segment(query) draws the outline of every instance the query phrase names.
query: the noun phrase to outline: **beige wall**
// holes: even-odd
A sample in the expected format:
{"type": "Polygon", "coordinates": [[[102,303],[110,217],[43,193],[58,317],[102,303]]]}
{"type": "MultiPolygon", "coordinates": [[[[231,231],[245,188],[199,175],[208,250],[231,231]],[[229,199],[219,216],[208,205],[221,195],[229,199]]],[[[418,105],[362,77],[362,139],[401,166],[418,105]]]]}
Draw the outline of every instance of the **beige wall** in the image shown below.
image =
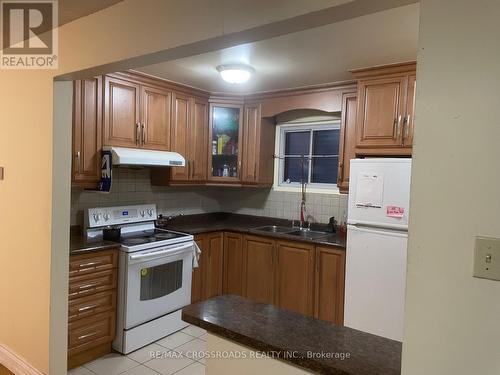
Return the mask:
{"type": "MultiPolygon", "coordinates": [[[[53,76],[122,60],[127,58],[169,49],[181,45],[210,38],[298,15],[347,1],[329,0],[306,2],[298,0],[269,2],[260,0],[256,6],[248,6],[251,2],[239,0],[226,7],[229,2],[221,0],[188,0],[184,1],[164,0],[126,0],[114,6],[66,25],[60,29],[59,71],[0,71],[0,107],[2,131],[0,137],[0,165],[5,167],[5,180],[0,181],[0,299],[2,306],[0,313],[0,344],[9,348],[44,373],[61,374],[65,372],[65,334],[51,335],[50,350],[53,354],[49,363],[49,331],[64,330],[57,322],[65,321],[67,295],[56,287],[50,297],[50,281],[66,284],[65,270],[50,265],[64,265],[66,260],[57,263],[53,257],[67,257],[67,226],[62,224],[61,218],[67,217],[69,181],[63,178],[69,169],[69,158],[53,163],[53,152],[56,157],[66,157],[68,144],[56,136],[53,144],[53,76]],[[62,185],[53,201],[53,175],[57,178],[54,183],[62,185]],[[49,320],[55,323],[49,327],[49,320]]],[[[297,22],[267,27],[264,33],[253,31],[252,39],[283,34],[288,29],[297,29],[297,22]]],[[[206,50],[215,46],[222,47],[237,40],[244,41],[246,33],[242,33],[235,38],[215,39],[201,46],[206,50]]],[[[365,13],[366,9],[357,5],[338,15],[333,14],[332,21],[365,13]]],[[[380,2],[382,8],[398,3],[389,0],[380,2]]],[[[135,61],[144,65],[154,62],[149,58],[135,61]]],[[[377,10],[370,4],[368,12],[377,10]]],[[[107,68],[117,70],[118,64],[107,68]]],[[[300,28],[309,26],[298,22],[300,28]]],[[[406,4],[412,0],[400,0],[406,4]]],[[[313,23],[319,20],[307,19],[313,23]]]]}
{"type": "Polygon", "coordinates": [[[500,50],[499,46],[500,26],[498,19],[500,12],[500,2],[493,0],[423,0],[421,4],[417,88],[416,130],[411,198],[406,316],[403,356],[403,375],[438,374],[472,374],[491,375],[500,373],[500,282],[472,278],[474,236],[479,235],[500,237],[499,215],[500,157],[500,50]]]}

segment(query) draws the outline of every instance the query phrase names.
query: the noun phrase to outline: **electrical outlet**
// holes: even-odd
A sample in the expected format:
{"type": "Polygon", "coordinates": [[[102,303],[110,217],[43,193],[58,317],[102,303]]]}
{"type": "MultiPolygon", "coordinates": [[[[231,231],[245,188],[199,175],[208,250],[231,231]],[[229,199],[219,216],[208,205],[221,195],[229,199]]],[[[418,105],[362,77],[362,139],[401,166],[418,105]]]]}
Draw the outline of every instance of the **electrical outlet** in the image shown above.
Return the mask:
{"type": "Polygon", "coordinates": [[[476,237],[475,245],[474,268],[473,276],[475,277],[496,280],[500,280],[500,239],[496,238],[480,237],[476,237]]]}

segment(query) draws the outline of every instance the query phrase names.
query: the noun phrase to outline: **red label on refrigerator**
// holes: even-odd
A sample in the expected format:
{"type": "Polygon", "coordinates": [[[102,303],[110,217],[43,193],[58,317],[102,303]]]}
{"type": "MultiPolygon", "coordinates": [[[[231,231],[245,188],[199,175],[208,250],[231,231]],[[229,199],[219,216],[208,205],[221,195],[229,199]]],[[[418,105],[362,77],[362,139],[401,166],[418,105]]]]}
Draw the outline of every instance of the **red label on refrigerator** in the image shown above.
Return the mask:
{"type": "Polygon", "coordinates": [[[391,206],[387,206],[387,209],[386,214],[388,217],[401,218],[403,217],[404,213],[404,207],[391,206]]]}

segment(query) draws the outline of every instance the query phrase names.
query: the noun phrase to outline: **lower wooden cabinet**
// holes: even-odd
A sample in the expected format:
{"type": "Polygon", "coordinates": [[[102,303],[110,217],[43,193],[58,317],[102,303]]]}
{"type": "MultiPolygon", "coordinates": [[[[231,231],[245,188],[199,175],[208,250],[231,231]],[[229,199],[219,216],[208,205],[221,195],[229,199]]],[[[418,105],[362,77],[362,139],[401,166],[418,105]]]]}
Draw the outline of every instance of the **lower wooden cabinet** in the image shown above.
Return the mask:
{"type": "Polygon", "coordinates": [[[345,250],[341,250],[333,248],[323,247],[316,247],[316,254],[315,303],[314,316],[319,319],[329,321],[339,325],[343,325],[344,297],[345,261],[345,250]]]}
{"type": "Polygon", "coordinates": [[[111,352],[111,344],[115,337],[117,270],[118,259],[117,249],[70,256],[68,319],[68,368],[73,368],[111,352]]]}
{"type": "Polygon", "coordinates": [[[257,302],[273,304],[275,292],[275,261],[276,253],[275,241],[264,237],[250,236],[243,236],[243,296],[257,302]]]}
{"type": "Polygon", "coordinates": [[[195,240],[201,251],[198,268],[193,270],[192,285],[192,296],[191,301],[193,303],[222,294],[223,280],[223,232],[217,232],[215,233],[203,234],[195,236],[195,240]]]}
{"type": "Polygon", "coordinates": [[[282,308],[342,325],[343,321],[345,250],[333,247],[317,246],[301,242],[276,240],[268,237],[227,232],[218,232],[195,236],[195,240],[202,251],[198,268],[194,270],[192,282],[192,303],[222,294],[240,295],[260,303],[274,304],[282,308]]]}
{"type": "Polygon", "coordinates": [[[298,312],[307,315],[313,315],[314,287],[314,246],[297,242],[290,242],[276,241],[276,247],[277,259],[276,266],[276,292],[275,301],[276,305],[282,308],[298,312]]]}
{"type": "Polygon", "coordinates": [[[226,232],[224,235],[224,264],[223,287],[223,294],[229,294],[243,296],[243,280],[242,276],[243,266],[243,252],[242,235],[237,233],[230,233],[226,232]]]}

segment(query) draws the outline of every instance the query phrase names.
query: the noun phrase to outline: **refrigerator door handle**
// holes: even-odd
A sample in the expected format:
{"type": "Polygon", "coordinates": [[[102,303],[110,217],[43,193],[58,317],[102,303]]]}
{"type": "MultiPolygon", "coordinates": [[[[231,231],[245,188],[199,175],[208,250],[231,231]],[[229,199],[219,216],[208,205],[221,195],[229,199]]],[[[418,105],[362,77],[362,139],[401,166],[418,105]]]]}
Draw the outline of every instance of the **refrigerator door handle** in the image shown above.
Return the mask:
{"type": "Polygon", "coordinates": [[[348,223],[347,228],[348,229],[360,231],[376,234],[387,234],[395,236],[405,237],[409,236],[408,235],[407,231],[398,230],[382,228],[380,227],[365,226],[349,224],[348,223]]]}

